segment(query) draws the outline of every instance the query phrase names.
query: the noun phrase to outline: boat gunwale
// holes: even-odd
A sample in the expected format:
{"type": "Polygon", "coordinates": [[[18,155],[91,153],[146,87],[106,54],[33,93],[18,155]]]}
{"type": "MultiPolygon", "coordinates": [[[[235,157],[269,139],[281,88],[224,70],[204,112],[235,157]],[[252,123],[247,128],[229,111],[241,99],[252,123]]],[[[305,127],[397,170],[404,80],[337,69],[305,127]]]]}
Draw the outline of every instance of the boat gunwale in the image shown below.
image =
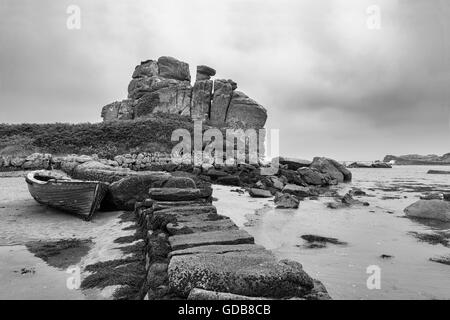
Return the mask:
{"type": "Polygon", "coordinates": [[[35,174],[38,172],[43,171],[41,170],[37,171],[29,172],[25,178],[28,183],[41,185],[54,184],[58,183],[61,184],[70,184],[74,185],[78,184],[82,185],[91,184],[98,184],[109,185],[109,183],[100,181],[90,181],[78,180],[69,178],[68,180],[60,179],[53,179],[46,181],[39,180],[35,178],[35,174]]]}

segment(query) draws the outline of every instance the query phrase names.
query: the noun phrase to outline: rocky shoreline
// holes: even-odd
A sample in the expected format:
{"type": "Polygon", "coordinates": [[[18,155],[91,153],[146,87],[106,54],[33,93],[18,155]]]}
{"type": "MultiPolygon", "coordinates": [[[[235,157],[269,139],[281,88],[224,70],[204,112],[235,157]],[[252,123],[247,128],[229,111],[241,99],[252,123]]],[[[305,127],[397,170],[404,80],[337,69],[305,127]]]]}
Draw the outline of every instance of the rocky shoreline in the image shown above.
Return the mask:
{"type": "Polygon", "coordinates": [[[212,192],[211,183],[244,187],[257,197],[263,194],[267,197],[276,196],[279,207],[289,207],[290,201],[297,205],[304,198],[317,196],[338,183],[351,181],[351,173],[341,164],[331,159],[317,158],[309,161],[287,158],[277,159],[280,166],[278,172],[271,176],[261,175],[261,166],[245,164],[226,166],[203,165],[198,167],[191,165],[176,165],[168,161],[163,162],[161,155],[132,155],[118,156],[114,160],[100,159],[96,156],[76,156],[56,157],[46,154],[35,154],[17,161],[13,159],[5,169],[12,166],[17,169],[59,169],[76,179],[101,181],[109,183],[109,192],[102,206],[102,210],[134,210],[140,229],[136,234],[143,235],[145,263],[145,279],[143,287],[139,289],[149,299],[185,298],[192,299],[220,299],[224,298],[243,299],[266,298],[289,299],[329,299],[326,289],[319,281],[313,279],[303,271],[301,264],[286,260],[278,261],[271,252],[256,244],[252,236],[237,227],[231,219],[220,215],[212,204],[212,192]],[[141,162],[147,157],[153,160],[141,162]]]}

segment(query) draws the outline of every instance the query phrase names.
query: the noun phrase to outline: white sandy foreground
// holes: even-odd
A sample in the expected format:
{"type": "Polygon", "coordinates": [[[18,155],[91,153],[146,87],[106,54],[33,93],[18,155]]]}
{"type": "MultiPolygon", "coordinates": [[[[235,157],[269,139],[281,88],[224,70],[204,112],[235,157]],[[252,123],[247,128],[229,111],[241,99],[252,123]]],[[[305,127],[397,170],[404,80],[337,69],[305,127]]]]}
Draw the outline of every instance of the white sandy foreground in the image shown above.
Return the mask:
{"type": "Polygon", "coordinates": [[[0,299],[110,299],[116,287],[108,287],[101,291],[95,290],[86,290],[82,291],[75,289],[77,281],[73,278],[80,271],[81,280],[89,274],[83,270],[86,266],[98,262],[119,259],[127,257],[118,248],[131,245],[114,243],[114,239],[135,234],[133,230],[122,230],[131,224],[130,222],[120,222],[119,216],[124,212],[98,212],[89,223],[75,216],[57,211],[38,204],[30,195],[23,177],[23,173],[15,173],[13,177],[0,177],[0,299]],[[91,239],[92,243],[91,250],[74,266],[66,270],[59,270],[49,266],[43,261],[26,250],[25,243],[32,241],[49,241],[74,238],[79,239],[91,239]],[[23,268],[31,271],[24,274],[20,274],[23,268]]]}

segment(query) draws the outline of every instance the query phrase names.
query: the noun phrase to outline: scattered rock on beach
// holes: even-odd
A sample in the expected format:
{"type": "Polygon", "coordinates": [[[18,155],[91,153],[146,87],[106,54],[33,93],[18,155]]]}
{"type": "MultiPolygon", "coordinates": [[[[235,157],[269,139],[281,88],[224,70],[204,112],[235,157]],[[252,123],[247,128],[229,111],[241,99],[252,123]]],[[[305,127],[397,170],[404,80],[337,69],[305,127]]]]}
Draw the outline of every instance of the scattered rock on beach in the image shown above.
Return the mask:
{"type": "Polygon", "coordinates": [[[281,193],[277,193],[274,200],[275,205],[277,209],[291,209],[289,208],[295,209],[299,207],[300,202],[298,198],[290,194],[284,193],[286,194],[281,193]]]}
{"type": "Polygon", "coordinates": [[[414,218],[425,219],[431,219],[440,221],[445,222],[450,222],[450,202],[441,200],[420,200],[407,207],[404,211],[406,216],[414,218]]]}
{"type": "Polygon", "coordinates": [[[354,196],[367,196],[367,193],[364,191],[360,189],[353,189],[352,192],[354,196]]]}
{"type": "Polygon", "coordinates": [[[341,200],[343,204],[348,206],[357,205],[369,206],[370,204],[367,202],[363,202],[359,200],[354,199],[351,192],[348,192],[341,200]]]}
{"type": "Polygon", "coordinates": [[[248,191],[251,197],[258,198],[271,198],[272,196],[271,192],[268,190],[261,189],[255,188],[250,188],[248,191]]]}
{"type": "Polygon", "coordinates": [[[428,260],[435,262],[447,265],[450,265],[450,255],[446,256],[439,257],[431,258],[428,260]]]}
{"type": "Polygon", "coordinates": [[[335,202],[330,202],[326,203],[326,206],[331,209],[337,209],[350,207],[355,205],[366,206],[370,206],[369,202],[364,202],[353,198],[352,194],[353,194],[352,190],[342,197],[337,197],[337,198],[335,202]]]}
{"type": "Polygon", "coordinates": [[[304,198],[312,196],[316,196],[319,194],[318,193],[314,188],[310,187],[306,187],[300,186],[293,184],[288,184],[283,188],[282,193],[290,194],[295,196],[299,198],[304,198]]]}
{"type": "Polygon", "coordinates": [[[442,232],[427,233],[409,232],[408,234],[413,236],[419,240],[419,241],[428,243],[432,245],[437,245],[439,244],[445,246],[449,246],[450,244],[450,235],[446,234],[442,232]]]}

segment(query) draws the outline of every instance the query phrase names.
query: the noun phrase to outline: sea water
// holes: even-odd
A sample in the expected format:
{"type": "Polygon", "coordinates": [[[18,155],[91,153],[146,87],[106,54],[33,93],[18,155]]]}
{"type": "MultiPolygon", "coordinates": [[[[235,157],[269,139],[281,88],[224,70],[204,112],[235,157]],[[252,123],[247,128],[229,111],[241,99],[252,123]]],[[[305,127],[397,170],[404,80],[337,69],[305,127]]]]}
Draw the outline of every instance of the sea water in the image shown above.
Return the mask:
{"type": "Polygon", "coordinates": [[[419,200],[419,196],[427,192],[435,192],[450,191],[450,175],[428,175],[427,170],[440,168],[425,166],[396,166],[391,169],[351,169],[353,174],[353,183],[339,185],[337,191],[342,195],[352,188],[360,188],[369,195],[357,199],[371,203],[369,207],[357,206],[341,209],[331,209],[326,207],[326,203],[335,200],[331,198],[322,198],[302,201],[298,209],[275,209],[272,200],[250,198],[247,194],[241,195],[235,192],[229,192],[232,188],[216,186],[213,195],[219,199],[215,204],[218,208],[219,213],[227,215],[254,236],[256,242],[273,251],[279,259],[291,259],[300,262],[309,274],[323,282],[334,299],[450,299],[450,266],[430,261],[430,258],[449,255],[450,249],[440,244],[434,245],[420,241],[410,232],[427,233],[450,230],[450,224],[406,218],[403,211],[407,206],[419,200]],[[348,245],[329,245],[325,248],[309,249],[301,237],[308,234],[336,238],[348,245]],[[379,270],[379,288],[370,285],[374,270],[379,270]]]}

